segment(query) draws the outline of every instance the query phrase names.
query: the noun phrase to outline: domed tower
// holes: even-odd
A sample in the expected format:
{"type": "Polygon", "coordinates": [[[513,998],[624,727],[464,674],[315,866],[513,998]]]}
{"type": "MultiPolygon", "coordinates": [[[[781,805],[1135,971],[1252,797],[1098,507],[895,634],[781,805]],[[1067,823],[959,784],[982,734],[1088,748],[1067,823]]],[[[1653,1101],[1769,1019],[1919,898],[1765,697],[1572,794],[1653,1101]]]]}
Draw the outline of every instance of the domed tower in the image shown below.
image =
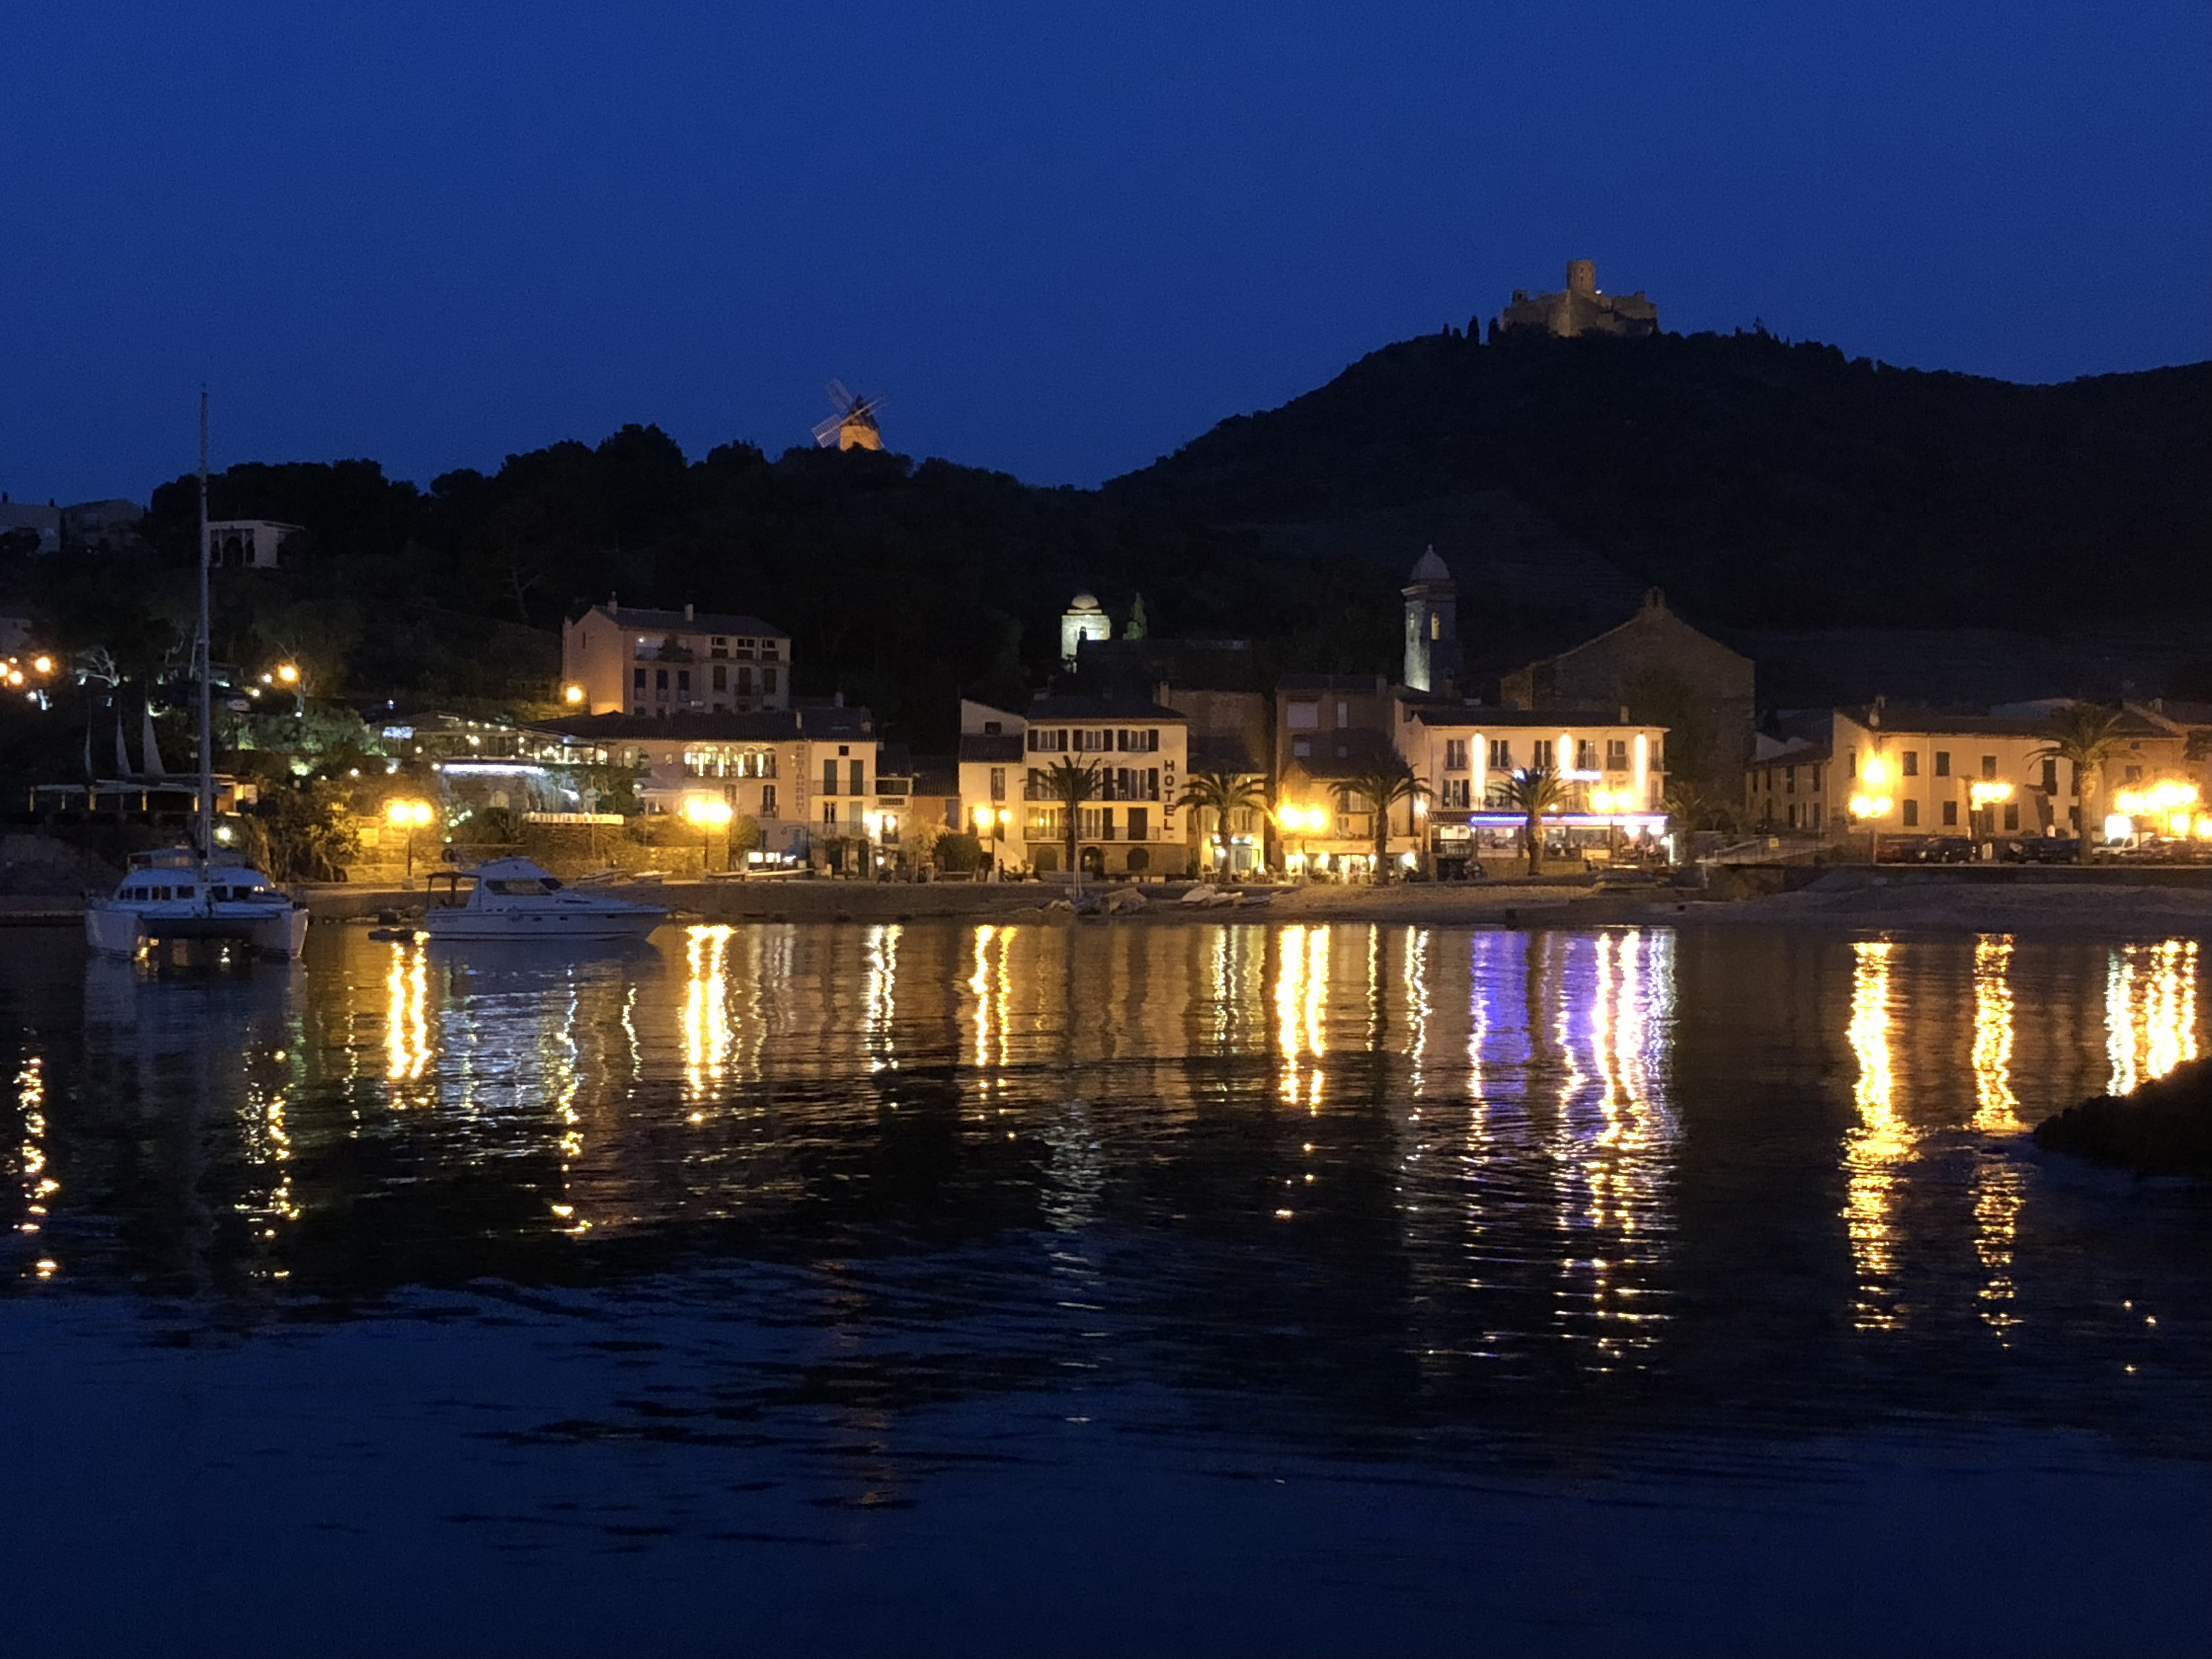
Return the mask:
{"type": "Polygon", "coordinates": [[[1415,690],[1440,693],[1453,690],[1461,666],[1456,630],[1456,583],[1431,544],[1412,568],[1408,585],[1401,590],[1405,604],[1404,684],[1415,690]]]}
{"type": "Polygon", "coordinates": [[[1060,639],[1063,666],[1072,671],[1076,665],[1080,641],[1086,638],[1103,641],[1111,638],[1111,623],[1094,595],[1079,592],[1061,617],[1060,639]]]}

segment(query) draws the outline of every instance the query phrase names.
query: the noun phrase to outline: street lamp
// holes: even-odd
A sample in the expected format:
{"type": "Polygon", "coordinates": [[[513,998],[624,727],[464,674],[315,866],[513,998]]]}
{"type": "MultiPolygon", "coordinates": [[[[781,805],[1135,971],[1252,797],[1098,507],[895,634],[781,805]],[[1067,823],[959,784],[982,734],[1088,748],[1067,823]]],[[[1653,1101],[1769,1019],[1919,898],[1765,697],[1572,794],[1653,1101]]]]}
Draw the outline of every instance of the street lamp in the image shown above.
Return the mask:
{"type": "Polygon", "coordinates": [[[717,829],[726,830],[734,817],[733,809],[726,799],[720,797],[699,795],[686,799],[684,810],[685,817],[702,831],[702,878],[708,872],[711,850],[711,836],[717,829]]]}
{"type": "Polygon", "coordinates": [[[408,799],[394,799],[386,804],[386,820],[394,826],[404,829],[406,834],[406,880],[411,882],[415,832],[432,822],[434,812],[431,804],[426,800],[408,799]]]}
{"type": "Polygon", "coordinates": [[[1972,838],[1978,843],[1983,830],[1982,816],[1986,812],[1991,815],[1988,829],[1992,837],[1995,834],[1994,809],[1996,805],[2010,799],[2014,789],[2011,783],[1992,781],[1977,781],[1969,787],[1970,830],[1972,838]]]}
{"type": "Polygon", "coordinates": [[[571,683],[563,686],[562,695],[563,702],[572,707],[580,706],[585,702],[586,696],[586,689],[581,684],[571,683]]]}

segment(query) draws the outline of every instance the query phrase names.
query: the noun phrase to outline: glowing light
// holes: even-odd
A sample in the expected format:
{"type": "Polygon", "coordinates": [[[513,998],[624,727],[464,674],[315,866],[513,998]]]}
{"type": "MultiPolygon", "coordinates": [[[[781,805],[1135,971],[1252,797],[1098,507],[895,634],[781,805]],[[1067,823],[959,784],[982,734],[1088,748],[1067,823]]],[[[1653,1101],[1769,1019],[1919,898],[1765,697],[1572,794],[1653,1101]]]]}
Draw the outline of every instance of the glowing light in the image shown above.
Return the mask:
{"type": "Polygon", "coordinates": [[[2014,1000],[2008,979],[2013,943],[2009,936],[1983,936],[1976,941],[1974,965],[1975,1017],[1972,1062],[1975,1079],[1978,1108],[1972,1127],[1984,1133],[2010,1133],[2021,1128],[2017,1115],[2018,1101],[2008,1079],[2014,1043],[2014,1000]]]}
{"type": "Polygon", "coordinates": [[[727,946],[734,929],[724,924],[695,926],[688,929],[687,959],[689,972],[683,1022],[685,1042],[687,1094],[695,1101],[717,1095],[733,1041],[728,1007],[727,946]]]}
{"type": "Polygon", "coordinates": [[[2014,793],[2014,787],[2010,783],[1993,781],[1978,781],[1971,785],[1969,791],[1970,805],[1973,810],[1979,811],[1996,804],[2009,800],[2014,793]]]}
{"type": "Polygon", "coordinates": [[[279,665],[275,671],[276,679],[285,685],[296,685],[301,677],[301,672],[296,665],[288,662],[279,665]]]}
{"type": "Polygon", "coordinates": [[[54,666],[53,660],[50,656],[41,654],[34,659],[32,665],[35,672],[41,675],[52,674],[54,666]]]}
{"type": "Polygon", "coordinates": [[[979,833],[986,833],[990,830],[994,821],[994,810],[988,805],[979,805],[973,809],[972,817],[979,833]]]}
{"type": "Polygon", "coordinates": [[[434,815],[431,804],[426,800],[405,799],[394,799],[387,803],[386,813],[388,822],[398,828],[417,828],[428,825],[434,815]]]}
{"type": "Polygon", "coordinates": [[[2169,780],[2158,782],[2147,790],[2123,791],[2114,796],[2115,815],[2157,817],[2164,817],[2195,806],[2200,796],[2197,786],[2185,781],[2169,780]]]}
{"type": "Polygon", "coordinates": [[[2124,841],[2134,832],[2134,822],[2132,817],[2122,812],[2115,812],[2106,816],[2103,827],[2105,838],[2109,842],[2124,841]]]}
{"type": "Polygon", "coordinates": [[[684,805],[684,816],[695,825],[703,830],[722,828],[730,823],[735,813],[728,801],[720,797],[698,795],[686,798],[684,805]]]}
{"type": "Polygon", "coordinates": [[[586,695],[585,688],[581,684],[570,684],[564,686],[562,691],[562,700],[570,706],[580,705],[585,702],[586,695]]]}
{"type": "Polygon", "coordinates": [[[428,994],[427,957],[419,946],[395,945],[387,975],[387,1003],[386,1036],[388,1079],[396,1083],[421,1079],[430,1059],[427,1014],[428,994]]]}
{"type": "Polygon", "coordinates": [[[1846,1033],[1859,1069],[1853,1096],[1862,1122],[1845,1139],[1846,1194],[1844,1214],[1858,1282],[1855,1322],[1859,1328],[1893,1328],[1900,1321],[1887,1300],[1896,1265],[1896,1237],[1890,1214],[1899,1183],[1892,1168],[1911,1151],[1911,1139],[1895,1110],[1893,1068],[1890,1045],[1892,945],[1886,940],[1855,943],[1851,1018],[1846,1033]]]}
{"type": "Polygon", "coordinates": [[[1848,803],[1850,811],[1853,817],[1863,820],[1886,817],[1893,811],[1893,800],[1887,796],[1872,796],[1863,794],[1853,794],[1848,803]]]}
{"type": "Polygon", "coordinates": [[[1889,780],[1888,765],[1879,752],[1869,755],[1860,771],[1861,781],[1871,790],[1877,790],[1889,780]]]}

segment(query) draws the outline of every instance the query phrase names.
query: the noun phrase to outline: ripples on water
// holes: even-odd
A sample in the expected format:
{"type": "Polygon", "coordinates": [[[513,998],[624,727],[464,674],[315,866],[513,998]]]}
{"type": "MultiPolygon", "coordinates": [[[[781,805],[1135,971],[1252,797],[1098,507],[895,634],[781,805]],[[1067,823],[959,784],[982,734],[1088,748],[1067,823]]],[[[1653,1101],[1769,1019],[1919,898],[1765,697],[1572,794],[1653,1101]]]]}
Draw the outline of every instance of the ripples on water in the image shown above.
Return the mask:
{"type": "Polygon", "coordinates": [[[621,1318],[709,1317],[791,1333],[782,1349],[693,1402],[724,1414],[812,1398],[890,1413],[933,1401],[1044,1394],[1152,1389],[1181,1433],[1216,1425],[1360,1446],[1463,1429],[1555,1446],[1604,1425],[1694,1435],[1859,1423],[1905,1413],[1960,1422],[2083,1425],[2164,1449],[2205,1450],[2203,1196],[2042,1162],[2022,1131],[2085,1093],[2129,1088],[2199,1052],[2199,949],[2188,940],[1850,939],[1738,931],[1507,932],[1359,926],[927,926],[669,929],[651,946],[564,964],[523,951],[382,944],[343,928],[319,932],[305,969],[112,964],[15,951],[0,969],[0,1043],[9,1045],[7,1187],[15,1295],[51,1297],[131,1289],[186,1318],[233,1325],[362,1315],[422,1288],[495,1280],[587,1295],[621,1318]]]}

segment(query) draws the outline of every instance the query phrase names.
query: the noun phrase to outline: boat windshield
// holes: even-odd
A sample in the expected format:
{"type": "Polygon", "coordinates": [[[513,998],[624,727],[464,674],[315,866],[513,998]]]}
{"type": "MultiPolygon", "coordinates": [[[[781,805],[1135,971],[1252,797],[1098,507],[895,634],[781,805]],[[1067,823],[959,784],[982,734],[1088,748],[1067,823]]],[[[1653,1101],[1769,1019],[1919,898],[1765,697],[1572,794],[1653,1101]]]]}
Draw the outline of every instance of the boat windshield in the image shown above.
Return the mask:
{"type": "Polygon", "coordinates": [[[548,877],[544,878],[496,879],[485,884],[494,894],[510,896],[537,896],[560,890],[562,884],[557,879],[548,877]]]}

